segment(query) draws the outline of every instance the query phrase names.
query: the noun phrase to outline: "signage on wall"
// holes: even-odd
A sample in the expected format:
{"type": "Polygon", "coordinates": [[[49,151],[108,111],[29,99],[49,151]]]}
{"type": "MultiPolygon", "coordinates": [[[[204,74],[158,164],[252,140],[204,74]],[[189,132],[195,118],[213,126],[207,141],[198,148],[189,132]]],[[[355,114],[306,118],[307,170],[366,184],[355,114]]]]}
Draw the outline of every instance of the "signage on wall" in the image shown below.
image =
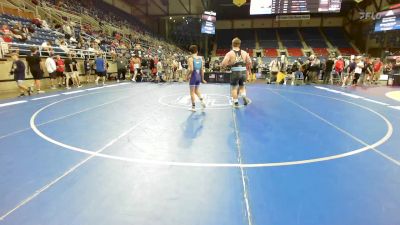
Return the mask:
{"type": "Polygon", "coordinates": [[[276,18],[277,21],[294,20],[310,20],[310,14],[306,15],[277,15],[276,18]]]}

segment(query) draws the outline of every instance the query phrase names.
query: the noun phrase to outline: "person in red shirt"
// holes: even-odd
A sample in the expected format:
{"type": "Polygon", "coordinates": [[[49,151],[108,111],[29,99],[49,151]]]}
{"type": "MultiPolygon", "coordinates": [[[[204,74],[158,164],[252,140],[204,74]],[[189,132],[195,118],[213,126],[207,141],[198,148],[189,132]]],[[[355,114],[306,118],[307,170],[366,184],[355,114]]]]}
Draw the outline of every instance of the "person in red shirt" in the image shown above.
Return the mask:
{"type": "Polygon", "coordinates": [[[61,58],[60,55],[57,55],[56,58],[56,65],[57,67],[56,71],[58,82],[58,86],[61,87],[64,80],[64,76],[65,66],[64,62],[61,58]]]}
{"type": "Polygon", "coordinates": [[[335,61],[335,65],[334,67],[336,72],[341,79],[342,79],[342,74],[344,70],[344,64],[345,64],[343,59],[342,56],[338,56],[336,63],[335,61]]]}
{"type": "Polygon", "coordinates": [[[9,43],[13,41],[13,35],[9,28],[7,24],[3,24],[1,29],[0,32],[2,35],[2,37],[4,41],[5,42],[9,43]]]}
{"type": "Polygon", "coordinates": [[[382,70],[383,64],[380,59],[381,58],[376,58],[373,64],[373,77],[372,79],[374,84],[378,84],[377,83],[380,77],[382,70]]]}

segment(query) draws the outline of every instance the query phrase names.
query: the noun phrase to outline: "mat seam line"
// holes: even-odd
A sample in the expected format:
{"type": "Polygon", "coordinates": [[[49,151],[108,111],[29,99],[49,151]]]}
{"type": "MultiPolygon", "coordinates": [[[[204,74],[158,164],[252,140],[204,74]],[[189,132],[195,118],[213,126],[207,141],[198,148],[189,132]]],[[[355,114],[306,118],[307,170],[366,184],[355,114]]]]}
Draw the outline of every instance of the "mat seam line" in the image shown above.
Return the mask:
{"type": "MultiPolygon", "coordinates": [[[[250,208],[248,192],[247,184],[248,180],[247,176],[245,174],[244,168],[241,166],[240,167],[242,184],[243,188],[243,197],[245,202],[248,225],[252,225],[253,224],[252,221],[250,208]]],[[[239,132],[237,124],[235,109],[232,109],[232,113],[233,117],[234,127],[236,139],[236,145],[238,152],[238,162],[240,166],[241,164],[242,166],[242,158],[240,141],[239,132]]]]}

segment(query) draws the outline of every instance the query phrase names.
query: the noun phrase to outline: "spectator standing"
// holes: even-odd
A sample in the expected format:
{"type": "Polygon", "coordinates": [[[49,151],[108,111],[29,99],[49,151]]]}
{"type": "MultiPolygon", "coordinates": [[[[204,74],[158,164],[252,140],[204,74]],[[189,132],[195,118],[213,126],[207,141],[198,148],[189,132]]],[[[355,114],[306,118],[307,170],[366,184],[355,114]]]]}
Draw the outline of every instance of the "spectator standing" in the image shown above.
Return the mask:
{"type": "Polygon", "coordinates": [[[65,60],[61,59],[60,55],[57,55],[56,58],[56,62],[57,70],[56,70],[58,81],[58,87],[61,87],[63,82],[64,82],[64,76],[65,66],[64,61],[65,60]]]}
{"type": "Polygon", "coordinates": [[[102,78],[102,82],[103,86],[105,85],[106,75],[106,63],[104,59],[103,59],[101,54],[98,54],[96,60],[95,59],[96,73],[97,77],[95,81],[96,85],[98,85],[99,79],[102,78]]]}
{"type": "Polygon", "coordinates": [[[320,69],[320,61],[315,55],[311,55],[309,61],[310,64],[309,69],[309,80],[307,80],[307,83],[317,83],[318,77],[318,73],[320,69]]]}
{"type": "Polygon", "coordinates": [[[84,65],[84,70],[86,78],[86,83],[88,83],[92,80],[90,79],[91,73],[91,65],[90,60],[88,56],[85,56],[84,65]]]}
{"type": "Polygon", "coordinates": [[[330,82],[332,83],[333,82],[332,73],[333,68],[334,64],[334,61],[332,57],[329,57],[327,61],[325,63],[324,77],[323,80],[324,84],[328,84],[330,82]]]}
{"type": "Polygon", "coordinates": [[[66,58],[64,62],[65,64],[66,84],[66,88],[69,89],[71,89],[70,85],[69,87],[70,79],[72,79],[73,85],[78,86],[76,87],[81,87],[78,79],[80,78],[76,77],[75,67],[77,70],[77,62],[76,60],[72,58],[72,54],[69,54],[67,60],[66,58]]]}
{"type": "Polygon", "coordinates": [[[347,81],[348,79],[353,80],[350,78],[352,78],[354,73],[357,66],[357,64],[355,60],[355,56],[353,54],[350,58],[350,60],[348,64],[345,69],[347,70],[347,72],[344,76],[343,78],[343,82],[342,87],[345,87],[347,85],[347,81]]]}
{"type": "Polygon", "coordinates": [[[364,67],[364,63],[362,59],[362,56],[358,56],[354,63],[356,64],[356,66],[354,70],[354,77],[352,82],[352,86],[357,86],[358,82],[358,80],[360,77],[362,73],[362,71],[364,67]]]}
{"type": "Polygon", "coordinates": [[[338,56],[337,61],[335,63],[335,71],[338,76],[341,80],[342,82],[342,78],[344,70],[344,62],[342,56],[338,56]]]}
{"type": "Polygon", "coordinates": [[[56,63],[51,55],[49,56],[48,56],[45,62],[45,66],[48,73],[50,77],[51,81],[51,89],[56,89],[55,84],[56,79],[57,77],[56,72],[57,68],[56,63]]]}
{"type": "Polygon", "coordinates": [[[383,69],[383,63],[382,63],[380,58],[376,58],[376,59],[373,65],[373,75],[372,80],[373,84],[378,84],[379,79],[383,69]]]}
{"type": "Polygon", "coordinates": [[[117,82],[120,82],[120,80],[125,80],[125,77],[127,72],[128,60],[122,54],[118,54],[118,55],[115,60],[115,61],[117,65],[117,82]]]}
{"type": "Polygon", "coordinates": [[[13,60],[12,68],[11,69],[10,74],[14,76],[14,79],[17,83],[17,85],[20,91],[20,97],[25,96],[25,92],[29,95],[31,95],[31,89],[27,87],[24,85],[25,75],[25,65],[22,60],[20,60],[18,55],[17,53],[13,53],[12,52],[11,57],[13,60]]]}
{"type": "Polygon", "coordinates": [[[46,93],[45,92],[41,90],[41,80],[43,77],[43,67],[41,59],[38,53],[38,49],[36,47],[32,47],[31,50],[31,54],[25,58],[28,63],[29,69],[33,77],[35,86],[36,89],[38,94],[42,93],[46,93]]]}
{"type": "Polygon", "coordinates": [[[270,76],[270,82],[274,82],[276,81],[278,72],[281,70],[281,64],[280,57],[278,57],[276,58],[270,62],[269,66],[270,76]]]}

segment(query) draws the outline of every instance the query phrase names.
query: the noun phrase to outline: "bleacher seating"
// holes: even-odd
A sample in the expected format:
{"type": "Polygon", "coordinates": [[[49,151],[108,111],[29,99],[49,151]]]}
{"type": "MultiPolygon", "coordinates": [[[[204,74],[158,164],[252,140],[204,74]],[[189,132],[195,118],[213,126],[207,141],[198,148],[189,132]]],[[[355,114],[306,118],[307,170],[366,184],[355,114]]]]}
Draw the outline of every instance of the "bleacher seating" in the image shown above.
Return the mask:
{"type": "Polygon", "coordinates": [[[344,31],[343,28],[325,28],[324,31],[327,37],[333,46],[337,47],[338,48],[351,48],[351,46],[349,40],[347,39],[344,31]]]}
{"type": "Polygon", "coordinates": [[[291,48],[302,48],[303,46],[301,42],[301,40],[296,30],[297,29],[290,28],[292,29],[284,28],[280,28],[282,29],[278,29],[278,34],[281,40],[284,47],[291,48]]]}
{"type": "Polygon", "coordinates": [[[242,48],[247,49],[245,48],[251,49],[255,49],[256,45],[255,31],[251,29],[240,29],[236,30],[236,36],[240,38],[242,42],[241,44],[242,48]]]}
{"type": "Polygon", "coordinates": [[[342,55],[348,56],[349,55],[357,55],[360,53],[353,48],[351,47],[349,48],[338,48],[338,49],[342,55]]]}
{"type": "Polygon", "coordinates": [[[257,34],[258,36],[260,48],[265,49],[276,48],[274,49],[279,48],[279,46],[276,34],[276,30],[274,29],[256,29],[257,34]]]}
{"type": "MultiPolygon", "coordinates": [[[[11,42],[10,47],[15,49],[19,49],[19,53],[22,55],[27,55],[30,51],[30,47],[33,45],[40,45],[44,42],[46,41],[50,41],[54,43],[55,39],[59,37],[61,35],[58,35],[52,32],[53,31],[46,30],[42,28],[36,28],[34,33],[31,34],[31,38],[29,41],[29,39],[24,42],[19,41],[18,39],[14,39],[12,44],[11,42]]],[[[0,16],[0,22],[6,24],[7,24],[11,27],[17,23],[19,22],[23,25],[29,26],[32,24],[31,19],[23,18],[16,16],[4,14],[3,14],[1,15],[0,16]]],[[[62,50],[57,48],[57,52],[61,53],[59,54],[65,54],[62,50]]]]}
{"type": "Polygon", "coordinates": [[[302,37],[307,46],[311,47],[315,55],[325,57],[329,56],[329,45],[322,32],[323,31],[332,43],[343,55],[358,54],[357,50],[353,48],[349,41],[346,37],[343,28],[327,28],[323,30],[314,27],[310,28],[300,28],[298,33],[297,28],[279,28],[277,29],[273,28],[259,29],[251,30],[253,29],[226,30],[218,30],[217,33],[218,37],[217,41],[218,45],[217,55],[222,56],[230,49],[232,37],[239,36],[242,40],[242,47],[247,50],[255,48],[257,39],[253,34],[257,34],[259,47],[263,50],[264,54],[263,55],[267,57],[276,57],[280,54],[278,53],[279,45],[277,35],[281,41],[283,46],[287,49],[289,57],[303,57],[304,53],[302,49],[304,48],[301,37],[302,37]]]}
{"type": "Polygon", "coordinates": [[[328,56],[329,54],[329,52],[327,48],[313,48],[314,54],[318,56],[328,56]]]}
{"type": "Polygon", "coordinates": [[[265,56],[270,57],[276,57],[278,56],[278,52],[276,48],[266,48],[264,54],[265,56]]]}
{"type": "Polygon", "coordinates": [[[300,49],[302,48],[287,48],[288,54],[289,56],[298,57],[303,56],[304,54],[302,50],[300,49]]]}
{"type": "Polygon", "coordinates": [[[229,49],[217,49],[216,51],[216,55],[219,56],[223,56],[231,50],[229,49]]]}
{"type": "Polygon", "coordinates": [[[226,49],[230,49],[232,40],[235,36],[235,34],[234,30],[226,29],[222,29],[224,30],[218,30],[217,35],[217,54],[222,54],[226,49]]]}
{"type": "Polygon", "coordinates": [[[300,32],[305,42],[309,47],[316,48],[325,48],[325,50],[328,46],[324,38],[319,29],[320,28],[302,28],[301,27],[300,32]]]}

